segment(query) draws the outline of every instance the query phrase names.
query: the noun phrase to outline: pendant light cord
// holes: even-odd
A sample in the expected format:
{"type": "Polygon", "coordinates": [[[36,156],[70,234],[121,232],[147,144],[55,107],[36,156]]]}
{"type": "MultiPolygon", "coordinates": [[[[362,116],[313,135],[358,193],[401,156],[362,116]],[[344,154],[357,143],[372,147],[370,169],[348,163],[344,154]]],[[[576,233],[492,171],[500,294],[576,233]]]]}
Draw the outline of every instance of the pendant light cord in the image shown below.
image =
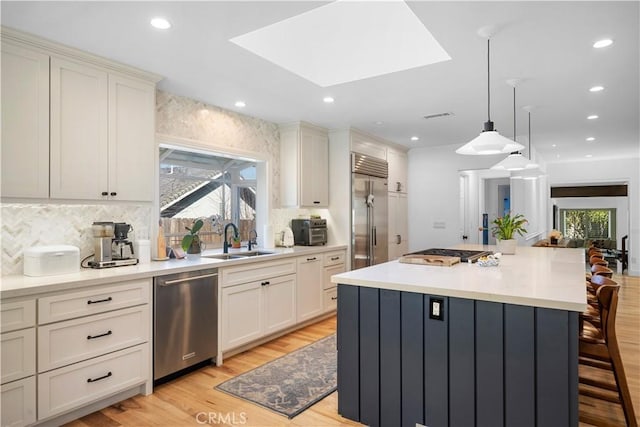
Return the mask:
{"type": "Polygon", "coordinates": [[[514,83],[513,90],[513,136],[514,134],[513,140],[516,141],[516,87],[514,83]]]}
{"type": "Polygon", "coordinates": [[[531,113],[529,110],[528,115],[528,143],[529,147],[528,150],[529,160],[531,160],[531,113]]]}
{"type": "Polygon", "coordinates": [[[488,98],[487,96],[488,102],[488,122],[490,122],[491,121],[490,116],[490,38],[488,38],[487,41],[487,82],[488,82],[487,86],[488,98]]]}

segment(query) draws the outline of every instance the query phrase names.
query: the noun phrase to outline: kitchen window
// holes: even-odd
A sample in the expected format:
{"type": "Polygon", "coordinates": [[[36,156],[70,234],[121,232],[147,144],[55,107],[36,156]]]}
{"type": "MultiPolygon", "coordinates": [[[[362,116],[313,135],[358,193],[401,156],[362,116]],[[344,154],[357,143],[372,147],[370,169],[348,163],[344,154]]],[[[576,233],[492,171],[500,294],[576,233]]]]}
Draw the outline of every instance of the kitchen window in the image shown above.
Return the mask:
{"type": "Polygon", "coordinates": [[[160,218],[168,245],[178,246],[187,230],[196,219],[200,218],[204,220],[204,225],[199,235],[208,249],[221,247],[223,242],[222,231],[227,223],[232,222],[238,226],[242,240],[248,240],[249,231],[256,228],[256,200],[257,188],[256,161],[224,156],[217,154],[191,151],[161,146],[159,161],[159,190],[160,218]]]}

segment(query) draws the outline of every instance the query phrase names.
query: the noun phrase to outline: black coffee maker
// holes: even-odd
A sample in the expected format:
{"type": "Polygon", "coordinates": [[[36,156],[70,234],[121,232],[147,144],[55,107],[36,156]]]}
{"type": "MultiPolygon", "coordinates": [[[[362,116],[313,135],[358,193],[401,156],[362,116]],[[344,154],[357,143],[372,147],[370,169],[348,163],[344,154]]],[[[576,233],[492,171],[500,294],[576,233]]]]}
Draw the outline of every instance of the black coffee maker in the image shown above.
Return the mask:
{"type": "Polygon", "coordinates": [[[113,260],[121,260],[133,258],[134,254],[133,243],[128,240],[128,233],[134,229],[130,224],[124,223],[114,223],[114,237],[112,241],[112,256],[113,260]]]}

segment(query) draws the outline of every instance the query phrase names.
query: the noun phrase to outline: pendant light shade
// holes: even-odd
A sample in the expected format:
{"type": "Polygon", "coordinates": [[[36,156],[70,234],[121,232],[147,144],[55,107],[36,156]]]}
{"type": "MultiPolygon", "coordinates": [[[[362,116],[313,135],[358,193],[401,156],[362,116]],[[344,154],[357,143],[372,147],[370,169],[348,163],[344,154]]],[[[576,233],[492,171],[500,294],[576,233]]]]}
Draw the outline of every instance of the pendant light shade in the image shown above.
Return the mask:
{"type": "MultiPolygon", "coordinates": [[[[518,171],[526,169],[533,169],[538,167],[538,165],[532,162],[521,154],[518,150],[510,154],[509,156],[490,168],[490,169],[495,170],[518,171]]],[[[516,87],[519,81],[515,80],[509,80],[507,83],[513,86],[513,128],[514,142],[516,138],[516,87]]]]}
{"type": "Polygon", "coordinates": [[[456,153],[466,155],[489,155],[503,153],[510,153],[524,148],[523,145],[501,135],[494,128],[494,124],[490,118],[490,37],[487,40],[487,63],[488,115],[487,122],[484,123],[484,128],[480,135],[456,150],[456,153]]]}

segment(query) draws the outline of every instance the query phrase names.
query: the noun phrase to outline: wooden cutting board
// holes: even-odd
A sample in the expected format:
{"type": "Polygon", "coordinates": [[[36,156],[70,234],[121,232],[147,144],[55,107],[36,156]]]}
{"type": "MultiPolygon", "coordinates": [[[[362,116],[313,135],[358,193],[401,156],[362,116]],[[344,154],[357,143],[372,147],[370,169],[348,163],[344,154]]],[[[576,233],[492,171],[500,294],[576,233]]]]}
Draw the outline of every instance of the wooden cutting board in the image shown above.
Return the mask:
{"type": "Polygon", "coordinates": [[[451,266],[455,264],[460,263],[460,257],[447,256],[431,255],[405,255],[398,260],[402,263],[417,264],[427,265],[446,266],[451,266]]]}

